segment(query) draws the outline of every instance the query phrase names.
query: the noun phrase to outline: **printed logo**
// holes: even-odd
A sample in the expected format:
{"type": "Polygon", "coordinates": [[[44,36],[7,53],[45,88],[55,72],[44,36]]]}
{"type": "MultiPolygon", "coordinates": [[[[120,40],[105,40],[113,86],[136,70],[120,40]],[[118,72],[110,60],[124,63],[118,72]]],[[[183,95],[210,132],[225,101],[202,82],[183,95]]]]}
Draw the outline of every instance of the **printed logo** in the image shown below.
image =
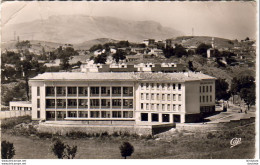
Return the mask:
{"type": "Polygon", "coordinates": [[[237,145],[241,144],[241,138],[234,138],[232,139],[231,139],[230,143],[231,147],[229,148],[231,148],[237,145]]]}

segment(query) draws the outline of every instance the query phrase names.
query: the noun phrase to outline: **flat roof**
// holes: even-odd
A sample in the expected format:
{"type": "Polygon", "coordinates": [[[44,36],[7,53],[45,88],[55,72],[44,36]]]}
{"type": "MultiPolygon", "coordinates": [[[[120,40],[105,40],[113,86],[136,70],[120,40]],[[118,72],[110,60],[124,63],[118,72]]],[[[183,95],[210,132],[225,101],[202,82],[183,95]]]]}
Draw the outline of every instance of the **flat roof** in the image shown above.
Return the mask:
{"type": "Polygon", "coordinates": [[[30,81],[78,81],[82,80],[87,81],[140,81],[150,80],[157,81],[175,81],[179,82],[192,81],[198,81],[204,79],[215,79],[217,78],[200,73],[187,72],[183,73],[184,72],[174,73],[162,73],[140,72],[100,72],[94,73],[90,72],[86,73],[80,72],[45,72],[47,73],[40,74],[35,77],[30,79],[30,81]]]}

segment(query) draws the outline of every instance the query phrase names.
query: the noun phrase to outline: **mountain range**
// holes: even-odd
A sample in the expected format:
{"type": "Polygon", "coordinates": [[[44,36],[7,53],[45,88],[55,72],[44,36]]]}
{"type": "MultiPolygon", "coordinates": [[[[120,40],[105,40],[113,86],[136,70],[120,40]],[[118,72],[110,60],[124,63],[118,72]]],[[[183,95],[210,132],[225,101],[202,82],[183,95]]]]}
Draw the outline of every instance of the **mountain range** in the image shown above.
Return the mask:
{"type": "Polygon", "coordinates": [[[160,23],[153,21],[135,21],[125,20],[113,17],[104,17],[90,16],[78,15],[72,16],[65,15],[61,16],[50,16],[48,19],[36,20],[29,22],[22,23],[16,24],[11,24],[3,26],[2,31],[2,41],[7,42],[13,40],[15,36],[19,36],[20,40],[35,40],[51,42],[62,43],[68,43],[75,44],[82,43],[86,41],[93,40],[100,38],[111,38],[117,40],[127,40],[133,42],[139,42],[144,39],[151,38],[158,40],[177,37],[178,36],[183,35],[183,33],[172,28],[162,26],[160,23]]]}

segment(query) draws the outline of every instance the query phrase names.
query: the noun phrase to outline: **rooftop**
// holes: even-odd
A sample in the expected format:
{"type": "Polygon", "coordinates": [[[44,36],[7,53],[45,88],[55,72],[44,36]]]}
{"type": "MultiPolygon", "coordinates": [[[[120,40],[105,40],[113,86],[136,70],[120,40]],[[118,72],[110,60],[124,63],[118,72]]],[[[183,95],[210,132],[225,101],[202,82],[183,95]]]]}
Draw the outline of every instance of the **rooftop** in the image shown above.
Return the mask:
{"type": "Polygon", "coordinates": [[[95,73],[87,72],[89,73],[75,72],[45,72],[47,73],[40,74],[35,77],[30,79],[30,81],[43,81],[41,80],[50,81],[72,81],[70,80],[77,81],[83,80],[88,81],[120,81],[124,80],[133,81],[144,80],[165,81],[175,81],[179,82],[190,81],[196,81],[204,79],[214,79],[216,78],[201,73],[185,72],[186,73],[181,72],[177,73],[161,73],[133,72],[99,72],[95,73]]]}

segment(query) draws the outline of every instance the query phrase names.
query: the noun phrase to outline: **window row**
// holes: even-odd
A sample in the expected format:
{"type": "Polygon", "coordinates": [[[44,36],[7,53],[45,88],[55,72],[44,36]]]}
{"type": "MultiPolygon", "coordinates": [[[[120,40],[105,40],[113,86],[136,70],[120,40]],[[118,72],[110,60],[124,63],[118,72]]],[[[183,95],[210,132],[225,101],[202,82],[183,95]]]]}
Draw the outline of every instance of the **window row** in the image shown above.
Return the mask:
{"type": "Polygon", "coordinates": [[[171,108],[171,104],[157,104],[141,103],[141,110],[150,110],[161,111],[159,110],[166,111],[181,111],[182,109],[182,108],[181,104],[173,104],[171,108]]]}
{"type": "MultiPolygon", "coordinates": [[[[90,111],[90,115],[87,111],[78,111],[80,112],[74,111],[68,111],[67,114],[68,117],[71,118],[107,118],[133,118],[133,111],[111,111],[113,112],[107,111],[90,111]]],[[[66,119],[66,112],[64,111],[57,111],[56,115],[55,112],[56,111],[47,111],[46,114],[46,120],[55,120],[55,115],[57,120],[64,120],[65,117],[66,119]]]]}
{"type": "Polygon", "coordinates": [[[200,103],[211,102],[212,102],[212,96],[211,95],[209,96],[200,96],[200,103]]]}
{"type": "Polygon", "coordinates": [[[141,90],[145,90],[143,89],[149,90],[149,89],[153,90],[155,89],[160,90],[160,89],[164,90],[168,89],[167,90],[173,89],[174,90],[181,90],[181,86],[182,86],[181,84],[177,84],[165,83],[141,83],[140,86],[141,86],[141,90]]]}
{"type": "Polygon", "coordinates": [[[181,98],[181,94],[172,94],[172,96],[171,98],[171,94],[161,94],[157,93],[157,94],[152,93],[150,94],[148,93],[144,94],[146,93],[141,93],[141,100],[158,100],[167,101],[165,100],[169,101],[173,100],[174,101],[178,101],[176,100],[180,101],[182,100],[181,98]]]}
{"type": "MultiPolygon", "coordinates": [[[[103,108],[108,109],[112,107],[113,108],[122,108],[120,107],[127,108],[133,108],[133,99],[90,99],[90,108],[103,108]]],[[[87,109],[89,105],[88,103],[88,99],[56,99],[56,102],[55,99],[46,99],[46,108],[55,108],[55,104],[57,108],[66,108],[66,104],[68,108],[82,108],[87,109]]]]}
{"type": "MultiPolygon", "coordinates": [[[[90,89],[90,96],[109,96],[112,94],[112,96],[121,96],[123,93],[123,96],[133,96],[133,87],[111,87],[113,88],[107,87],[56,87],[56,96],[67,96],[65,95],[72,96],[88,96],[88,89],[90,89]],[[111,91],[112,89],[112,92],[111,91]]],[[[46,87],[46,96],[55,96],[55,87],[46,87]]],[[[37,96],[38,94],[39,96],[38,92],[40,92],[40,90],[38,90],[39,86],[37,89],[37,96]]]]}
{"type": "MultiPolygon", "coordinates": [[[[152,122],[159,122],[159,114],[155,113],[151,113],[150,116],[152,122]]],[[[170,122],[170,114],[161,114],[161,118],[162,122],[170,122]]],[[[147,113],[141,113],[141,121],[149,121],[149,114],[147,113]]],[[[180,115],[175,115],[174,113],[173,118],[173,122],[175,122],[179,123],[180,121],[180,115]]]]}
{"type": "Polygon", "coordinates": [[[200,86],[200,93],[208,92],[212,92],[212,86],[211,85],[209,86],[200,86]]]}

